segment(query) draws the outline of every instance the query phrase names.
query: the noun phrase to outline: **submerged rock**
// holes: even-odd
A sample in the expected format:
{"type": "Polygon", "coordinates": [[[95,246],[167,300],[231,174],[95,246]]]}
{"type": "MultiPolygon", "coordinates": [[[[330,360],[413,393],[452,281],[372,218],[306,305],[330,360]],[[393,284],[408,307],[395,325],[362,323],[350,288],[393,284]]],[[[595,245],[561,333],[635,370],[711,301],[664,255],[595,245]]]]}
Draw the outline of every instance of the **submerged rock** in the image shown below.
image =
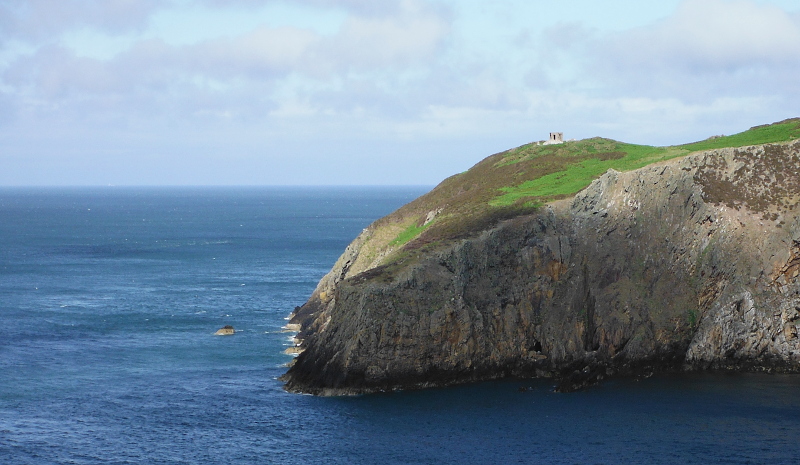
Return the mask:
{"type": "Polygon", "coordinates": [[[236,333],[232,325],[227,325],[215,332],[214,334],[220,336],[232,335],[236,333]]]}

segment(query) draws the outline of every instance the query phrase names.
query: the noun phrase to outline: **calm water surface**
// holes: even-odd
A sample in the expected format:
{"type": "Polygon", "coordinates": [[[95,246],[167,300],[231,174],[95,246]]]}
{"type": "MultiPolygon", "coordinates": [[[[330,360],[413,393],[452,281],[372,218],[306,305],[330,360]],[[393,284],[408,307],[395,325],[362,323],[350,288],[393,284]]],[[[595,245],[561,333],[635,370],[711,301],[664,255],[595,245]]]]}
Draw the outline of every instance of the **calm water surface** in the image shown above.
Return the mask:
{"type": "Polygon", "coordinates": [[[290,358],[281,352],[290,342],[280,329],[292,307],[302,304],[348,243],[373,220],[388,213],[427,190],[420,188],[207,188],[140,189],[100,188],[92,189],[0,189],[0,464],[266,464],[270,463],[419,464],[523,463],[528,464],[703,463],[800,463],[800,376],[708,375],[657,377],[642,381],[617,380],[574,394],[554,394],[548,381],[498,381],[448,389],[329,399],[286,394],[277,380],[290,358]],[[231,337],[213,337],[213,331],[229,323],[240,332],[231,337]]]}

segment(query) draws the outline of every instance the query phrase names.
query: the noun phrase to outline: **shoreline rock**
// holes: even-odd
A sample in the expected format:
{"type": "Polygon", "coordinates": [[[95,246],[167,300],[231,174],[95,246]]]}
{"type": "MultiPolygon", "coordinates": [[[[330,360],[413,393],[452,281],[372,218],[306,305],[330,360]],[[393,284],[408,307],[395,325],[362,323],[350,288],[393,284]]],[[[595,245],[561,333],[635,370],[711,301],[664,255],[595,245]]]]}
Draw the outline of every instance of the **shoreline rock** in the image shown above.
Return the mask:
{"type": "Polygon", "coordinates": [[[284,354],[289,355],[300,355],[303,351],[304,349],[298,346],[293,346],[284,350],[284,354]]]}
{"type": "Polygon", "coordinates": [[[282,332],[297,332],[301,331],[301,325],[297,323],[288,323],[282,327],[282,332]]]}

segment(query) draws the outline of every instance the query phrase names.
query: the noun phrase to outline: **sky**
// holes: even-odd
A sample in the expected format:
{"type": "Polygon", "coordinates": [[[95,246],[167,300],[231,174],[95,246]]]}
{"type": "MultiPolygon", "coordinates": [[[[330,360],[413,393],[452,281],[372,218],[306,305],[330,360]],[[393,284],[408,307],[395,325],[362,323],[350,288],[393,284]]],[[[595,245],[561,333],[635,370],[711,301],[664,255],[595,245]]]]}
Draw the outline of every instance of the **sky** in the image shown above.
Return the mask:
{"type": "Polygon", "coordinates": [[[0,0],[0,186],[215,185],[432,185],[471,166],[491,154],[548,137],[550,131],[564,132],[566,138],[607,137],[627,142],[655,145],[686,143],[800,115],[800,0],[405,0],[0,0]]]}

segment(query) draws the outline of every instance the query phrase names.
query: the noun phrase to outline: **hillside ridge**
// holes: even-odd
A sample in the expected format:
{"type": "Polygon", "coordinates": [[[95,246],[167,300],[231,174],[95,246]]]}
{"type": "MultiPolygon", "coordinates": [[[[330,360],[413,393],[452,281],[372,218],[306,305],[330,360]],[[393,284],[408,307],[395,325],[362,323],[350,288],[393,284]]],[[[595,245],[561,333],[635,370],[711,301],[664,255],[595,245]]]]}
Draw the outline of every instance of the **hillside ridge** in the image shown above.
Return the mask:
{"type": "Polygon", "coordinates": [[[530,213],[548,202],[573,196],[609,169],[628,171],[700,151],[713,149],[786,142],[800,138],[800,118],[793,118],[776,123],[758,126],[731,136],[714,136],[703,141],[674,146],[658,147],[624,143],[598,137],[556,145],[528,144],[487,157],[466,172],[449,177],[424,195],[371,225],[370,238],[361,257],[352,269],[356,273],[380,266],[413,259],[414,251],[420,248],[430,249],[453,240],[463,239],[488,228],[503,220],[530,213]]]}

